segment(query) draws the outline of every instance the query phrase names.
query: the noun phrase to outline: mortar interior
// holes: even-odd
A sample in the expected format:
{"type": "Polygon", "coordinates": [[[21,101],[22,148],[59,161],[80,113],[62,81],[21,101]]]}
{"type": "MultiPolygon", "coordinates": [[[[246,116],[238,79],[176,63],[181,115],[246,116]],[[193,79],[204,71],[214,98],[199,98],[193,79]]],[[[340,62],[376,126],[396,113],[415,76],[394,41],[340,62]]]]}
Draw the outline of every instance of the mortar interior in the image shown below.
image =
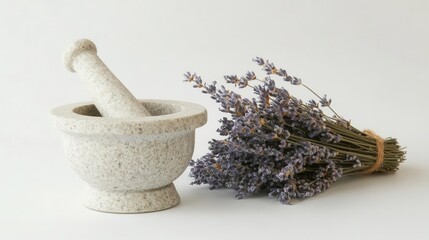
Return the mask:
{"type": "Polygon", "coordinates": [[[192,130],[202,126],[207,122],[207,110],[202,106],[197,104],[186,102],[170,100],[164,100],[144,99],[139,101],[153,116],[126,118],[117,118],[101,117],[93,102],[83,102],[70,104],[56,107],[51,112],[53,119],[54,126],[60,130],[67,133],[92,134],[139,135],[153,135],[176,132],[192,130]]]}
{"type": "MultiPolygon", "coordinates": [[[[176,113],[180,111],[181,110],[180,106],[172,104],[165,103],[151,102],[144,102],[146,103],[141,103],[150,113],[153,116],[157,116],[168,115],[176,113]]],[[[77,114],[92,117],[102,117],[100,113],[94,104],[87,104],[89,105],[84,105],[77,107],[73,109],[73,112],[77,114]]]]}

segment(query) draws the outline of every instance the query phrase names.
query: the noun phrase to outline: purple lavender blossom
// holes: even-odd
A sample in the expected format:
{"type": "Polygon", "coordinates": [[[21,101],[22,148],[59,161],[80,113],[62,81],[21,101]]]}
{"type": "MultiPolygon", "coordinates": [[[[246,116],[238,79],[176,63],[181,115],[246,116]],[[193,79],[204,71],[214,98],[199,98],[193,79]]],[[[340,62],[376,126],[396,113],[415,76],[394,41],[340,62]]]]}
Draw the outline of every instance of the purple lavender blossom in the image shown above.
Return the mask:
{"type": "MultiPolygon", "coordinates": [[[[290,76],[284,69],[278,68],[272,63],[259,57],[252,60],[261,66],[266,75],[259,79],[253,71],[247,72],[244,76],[230,75],[224,76],[225,81],[240,88],[251,87],[255,97],[250,99],[228,89],[224,86],[217,87],[215,81],[211,84],[205,83],[195,74],[185,73],[185,81],[193,83],[195,88],[200,88],[220,105],[220,111],[230,114],[230,117],[224,117],[219,120],[220,126],[216,131],[225,138],[218,140],[214,139],[209,142],[210,152],[195,161],[191,161],[191,169],[190,176],[194,178],[192,184],[209,184],[211,189],[227,188],[236,190],[238,199],[249,197],[259,192],[263,192],[285,204],[290,204],[299,199],[311,197],[326,190],[342,176],[355,174],[365,171],[370,163],[375,161],[376,151],[375,143],[368,140],[363,133],[352,127],[349,122],[338,116],[331,107],[331,100],[326,97],[320,97],[297,77],[290,76]],[[276,76],[293,85],[302,85],[318,97],[320,101],[311,100],[306,103],[290,94],[285,88],[276,86],[276,76]],[[319,102],[322,107],[327,107],[334,112],[335,116],[329,117],[319,108],[319,102]],[[257,80],[260,84],[254,85],[257,80]]],[[[392,154],[399,160],[385,163],[380,171],[395,171],[399,162],[403,161],[405,152],[401,152],[397,142],[392,140],[392,154]]]]}

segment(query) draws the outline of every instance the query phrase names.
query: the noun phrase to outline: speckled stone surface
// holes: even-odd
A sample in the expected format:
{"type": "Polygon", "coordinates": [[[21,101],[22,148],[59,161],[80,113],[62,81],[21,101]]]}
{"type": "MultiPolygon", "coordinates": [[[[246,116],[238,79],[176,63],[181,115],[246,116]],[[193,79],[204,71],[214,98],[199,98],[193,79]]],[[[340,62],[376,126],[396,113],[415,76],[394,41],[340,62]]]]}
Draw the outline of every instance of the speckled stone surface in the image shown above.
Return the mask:
{"type": "Polygon", "coordinates": [[[73,168],[88,185],[84,195],[84,204],[89,208],[105,212],[124,213],[150,212],[169,208],[178,204],[180,200],[172,182],[181,175],[188,165],[194,151],[195,129],[205,124],[207,120],[207,113],[205,108],[197,104],[177,101],[159,100],[144,100],[140,102],[152,116],[123,118],[111,118],[101,117],[96,107],[91,103],[78,103],[57,107],[52,112],[54,126],[63,132],[64,145],[66,156],[72,164],[73,168]]]}
{"type": "Polygon", "coordinates": [[[149,116],[150,114],[137,100],[130,92],[107,67],[98,56],[95,44],[89,40],[85,39],[82,39],[77,41],[66,49],[63,56],[65,67],[72,72],[77,72],[90,94],[97,108],[104,117],[113,117],[117,118],[128,117],[136,117],[149,116]]]}
{"type": "Polygon", "coordinates": [[[102,191],[86,185],[84,197],[84,202],[87,207],[94,210],[106,212],[125,213],[129,213],[150,212],[162,210],[176,206],[181,201],[173,183],[160,188],[142,191],[102,191]]]}

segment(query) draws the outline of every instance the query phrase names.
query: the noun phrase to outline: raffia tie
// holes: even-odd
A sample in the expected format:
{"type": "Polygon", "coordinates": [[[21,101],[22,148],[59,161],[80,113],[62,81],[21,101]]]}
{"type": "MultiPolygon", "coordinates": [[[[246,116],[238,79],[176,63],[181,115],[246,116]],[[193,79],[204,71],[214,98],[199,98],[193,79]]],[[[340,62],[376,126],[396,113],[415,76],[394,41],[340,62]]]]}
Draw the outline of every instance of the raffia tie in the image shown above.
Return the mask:
{"type": "Polygon", "coordinates": [[[377,157],[376,161],[368,170],[364,172],[364,174],[368,174],[372,173],[377,170],[382,166],[384,159],[384,139],[371,130],[367,129],[363,131],[370,137],[374,139],[375,139],[377,148],[377,157]]]}

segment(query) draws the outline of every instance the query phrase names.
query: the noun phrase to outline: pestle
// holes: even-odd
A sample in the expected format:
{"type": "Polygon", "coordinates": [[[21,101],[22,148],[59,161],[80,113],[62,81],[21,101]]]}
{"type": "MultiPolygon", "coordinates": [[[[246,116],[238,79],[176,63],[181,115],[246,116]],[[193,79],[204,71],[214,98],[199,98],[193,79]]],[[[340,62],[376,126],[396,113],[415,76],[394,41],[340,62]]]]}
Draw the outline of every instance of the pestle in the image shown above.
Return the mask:
{"type": "Polygon", "coordinates": [[[72,72],[77,72],[80,77],[89,91],[96,107],[103,117],[121,118],[140,117],[149,116],[151,115],[144,107],[108,68],[98,56],[96,46],[92,41],[86,39],[82,39],[77,41],[67,48],[63,56],[65,67],[72,72]]]}
{"type": "Polygon", "coordinates": [[[95,46],[90,40],[79,40],[67,49],[64,55],[64,63],[70,71],[77,72],[90,92],[95,104],[89,102],[70,104],[55,108],[52,112],[54,126],[63,132],[64,150],[75,171],[86,183],[83,200],[86,207],[99,211],[117,213],[129,213],[150,212],[162,210],[176,206],[180,201],[180,197],[173,183],[186,169],[192,157],[195,144],[195,129],[207,123],[207,112],[205,108],[197,104],[170,100],[137,100],[113,74],[100,59],[97,55],[95,46]],[[97,109],[105,117],[94,117],[94,113],[97,109]],[[144,117],[152,114],[157,117],[144,117]]]}

